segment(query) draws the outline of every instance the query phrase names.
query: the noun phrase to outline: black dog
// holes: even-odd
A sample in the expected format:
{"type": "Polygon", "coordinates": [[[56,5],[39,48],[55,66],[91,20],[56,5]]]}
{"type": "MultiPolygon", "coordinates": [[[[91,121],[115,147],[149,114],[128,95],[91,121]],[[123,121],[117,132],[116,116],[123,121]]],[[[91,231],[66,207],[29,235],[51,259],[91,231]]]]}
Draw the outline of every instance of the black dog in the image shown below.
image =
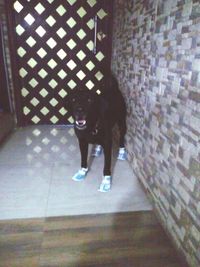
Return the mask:
{"type": "Polygon", "coordinates": [[[109,81],[109,88],[107,88],[99,95],[95,92],[85,89],[80,90],[80,89],[70,92],[67,107],[69,111],[74,119],[74,124],[75,132],[78,138],[81,155],[81,169],[73,176],[73,180],[80,181],[84,179],[88,170],[87,166],[88,148],[88,144],[98,144],[104,149],[104,160],[103,179],[99,190],[102,192],[106,192],[110,190],[111,186],[111,165],[112,143],[112,129],[115,124],[118,124],[120,136],[119,139],[119,150],[118,159],[125,160],[124,138],[126,131],[126,108],[124,100],[121,93],[118,88],[116,80],[112,77],[109,81]]]}

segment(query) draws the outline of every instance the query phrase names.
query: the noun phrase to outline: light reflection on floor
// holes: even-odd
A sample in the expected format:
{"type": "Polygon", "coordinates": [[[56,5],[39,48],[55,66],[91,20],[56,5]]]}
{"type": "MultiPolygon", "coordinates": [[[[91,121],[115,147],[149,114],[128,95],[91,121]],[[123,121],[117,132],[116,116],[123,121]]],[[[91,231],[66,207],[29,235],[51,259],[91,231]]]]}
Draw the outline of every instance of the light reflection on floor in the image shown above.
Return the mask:
{"type": "Polygon", "coordinates": [[[138,210],[146,210],[151,209],[151,207],[127,162],[121,162],[113,160],[113,184],[111,192],[104,194],[97,191],[99,185],[102,178],[103,156],[90,161],[91,165],[86,180],[80,183],[74,182],[71,178],[74,173],[79,169],[80,159],[78,144],[72,127],[60,126],[32,126],[19,129],[10,136],[5,144],[0,147],[0,219],[21,218],[67,215],[88,214],[97,213],[138,210]]]}

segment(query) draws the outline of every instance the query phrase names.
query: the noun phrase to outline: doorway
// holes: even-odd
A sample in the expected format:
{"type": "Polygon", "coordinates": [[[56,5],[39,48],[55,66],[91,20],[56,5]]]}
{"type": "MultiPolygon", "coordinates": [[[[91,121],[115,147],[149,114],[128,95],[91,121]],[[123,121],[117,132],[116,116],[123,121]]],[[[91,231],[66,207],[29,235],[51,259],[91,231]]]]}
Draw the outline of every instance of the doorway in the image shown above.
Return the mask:
{"type": "Polygon", "coordinates": [[[17,103],[17,113],[18,125],[22,126],[42,124],[69,124],[74,122],[68,113],[65,104],[65,100],[69,91],[78,88],[83,88],[96,91],[99,94],[104,83],[104,75],[105,71],[110,69],[111,51],[112,0],[57,0],[37,1],[19,0],[15,1],[11,0],[6,2],[7,8],[12,55],[13,72],[15,77],[14,81],[15,95],[17,103]]]}

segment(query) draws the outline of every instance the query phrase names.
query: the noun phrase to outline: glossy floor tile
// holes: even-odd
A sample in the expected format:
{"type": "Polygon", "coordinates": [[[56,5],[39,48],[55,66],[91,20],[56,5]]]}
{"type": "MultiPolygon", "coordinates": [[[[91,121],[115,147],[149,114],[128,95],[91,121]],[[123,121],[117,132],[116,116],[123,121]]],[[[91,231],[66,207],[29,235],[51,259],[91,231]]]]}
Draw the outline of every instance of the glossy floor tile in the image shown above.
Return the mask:
{"type": "MultiPolygon", "coordinates": [[[[132,171],[127,161],[116,161],[116,149],[113,149],[113,160],[112,164],[113,172],[113,181],[111,193],[101,193],[97,191],[102,178],[103,160],[103,154],[98,158],[89,157],[90,167],[87,177],[83,182],[75,182],[71,178],[75,172],[79,169],[80,155],[77,141],[72,127],[60,126],[35,126],[17,129],[6,141],[0,148],[0,219],[25,218],[83,214],[104,213],[125,211],[150,210],[151,206],[146,197],[132,171]]],[[[93,146],[90,146],[89,155],[93,146]]]]}

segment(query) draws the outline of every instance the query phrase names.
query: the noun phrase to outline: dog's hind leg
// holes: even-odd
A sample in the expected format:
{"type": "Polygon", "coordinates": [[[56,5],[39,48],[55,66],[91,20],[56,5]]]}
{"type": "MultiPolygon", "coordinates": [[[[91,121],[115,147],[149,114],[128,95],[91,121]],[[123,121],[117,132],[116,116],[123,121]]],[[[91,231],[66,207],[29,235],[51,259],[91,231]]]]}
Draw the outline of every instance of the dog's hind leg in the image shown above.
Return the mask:
{"type": "Polygon", "coordinates": [[[124,115],[123,117],[118,120],[119,132],[120,136],[119,134],[119,148],[118,157],[116,157],[120,160],[126,160],[127,156],[127,154],[125,148],[125,136],[127,128],[126,127],[126,120],[124,115]]]}
{"type": "Polygon", "coordinates": [[[125,147],[125,136],[127,128],[126,125],[126,119],[123,117],[122,117],[118,120],[119,134],[120,134],[119,137],[119,147],[121,148],[125,147]]]}
{"type": "Polygon", "coordinates": [[[85,179],[86,177],[86,175],[88,171],[87,163],[88,151],[88,143],[83,139],[79,139],[79,146],[81,154],[81,169],[71,178],[75,181],[81,181],[85,179]]]}
{"type": "Polygon", "coordinates": [[[102,147],[101,145],[94,145],[92,152],[92,156],[95,157],[99,157],[102,153],[103,148],[102,147]]]}

